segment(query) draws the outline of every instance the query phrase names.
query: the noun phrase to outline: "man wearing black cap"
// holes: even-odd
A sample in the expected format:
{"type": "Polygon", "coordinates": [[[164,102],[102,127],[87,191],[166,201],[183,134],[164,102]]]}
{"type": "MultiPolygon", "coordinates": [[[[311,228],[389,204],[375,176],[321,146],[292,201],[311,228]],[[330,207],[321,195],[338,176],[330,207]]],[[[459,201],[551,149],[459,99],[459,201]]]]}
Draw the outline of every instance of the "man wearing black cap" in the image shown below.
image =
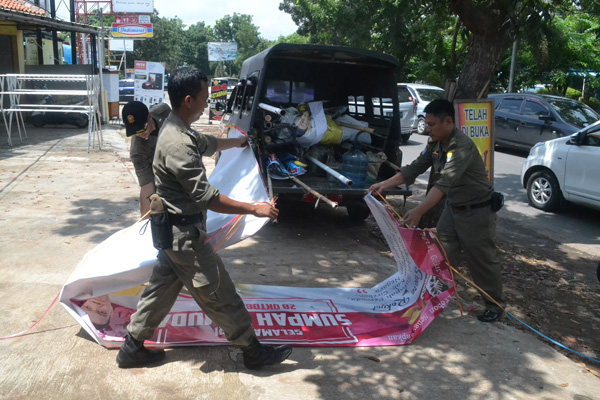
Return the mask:
{"type": "Polygon", "coordinates": [[[152,170],[152,166],[159,130],[171,111],[170,107],[165,103],[154,104],[149,112],[147,107],[144,103],[137,101],[128,102],[123,108],[122,113],[122,118],[125,125],[127,137],[132,137],[130,148],[130,156],[133,163],[140,187],[140,210],[142,217],[150,210],[150,204],[148,197],[155,192],[154,175],[152,170]]]}

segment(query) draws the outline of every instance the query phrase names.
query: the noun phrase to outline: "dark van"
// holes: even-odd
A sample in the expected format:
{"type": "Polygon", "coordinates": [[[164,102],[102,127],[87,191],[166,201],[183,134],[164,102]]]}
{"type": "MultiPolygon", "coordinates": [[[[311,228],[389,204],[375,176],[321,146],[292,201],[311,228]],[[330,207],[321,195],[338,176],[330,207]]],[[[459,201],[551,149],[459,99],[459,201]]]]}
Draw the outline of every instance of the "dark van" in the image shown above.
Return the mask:
{"type": "MultiPolygon", "coordinates": [[[[294,199],[315,203],[319,194],[345,207],[352,219],[361,220],[369,216],[369,210],[362,199],[373,182],[384,180],[393,175],[402,162],[400,119],[396,83],[397,60],[390,55],[349,47],[318,45],[278,44],[246,60],[243,64],[237,85],[229,101],[223,123],[234,126],[247,133],[260,166],[263,178],[272,195],[282,199],[294,199]],[[325,127],[326,131],[320,140],[319,134],[325,127]]],[[[398,189],[385,192],[386,195],[410,195],[411,191],[398,189]]]]}

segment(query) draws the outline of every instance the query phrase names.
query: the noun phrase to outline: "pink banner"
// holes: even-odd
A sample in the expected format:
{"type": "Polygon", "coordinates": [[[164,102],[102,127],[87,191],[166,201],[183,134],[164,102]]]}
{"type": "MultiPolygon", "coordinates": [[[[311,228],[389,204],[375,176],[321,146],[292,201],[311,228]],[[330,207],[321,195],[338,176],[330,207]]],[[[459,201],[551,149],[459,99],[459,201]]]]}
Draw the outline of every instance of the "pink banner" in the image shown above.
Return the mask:
{"type": "MultiPolygon", "coordinates": [[[[251,315],[258,338],[265,343],[287,343],[299,346],[373,346],[410,344],[449,303],[456,286],[432,237],[426,231],[402,229],[390,213],[371,196],[367,195],[365,199],[389,245],[398,266],[398,272],[372,288],[304,288],[240,284],[236,285],[251,315]]],[[[99,343],[108,348],[120,347],[131,315],[134,311],[143,286],[139,285],[123,290],[109,290],[111,285],[116,289],[119,280],[131,282],[148,276],[152,268],[141,266],[146,272],[133,278],[138,267],[125,274],[117,274],[111,279],[100,279],[91,292],[103,295],[94,297],[87,295],[66,299],[61,297],[61,303],[99,343]]],[[[222,331],[207,318],[189,294],[181,293],[172,310],[158,328],[148,346],[220,345],[228,343],[222,331]]],[[[93,286],[94,276],[89,276],[85,282],[87,286],[93,286]]],[[[70,282],[76,286],[82,286],[80,279],[70,282]]]]}

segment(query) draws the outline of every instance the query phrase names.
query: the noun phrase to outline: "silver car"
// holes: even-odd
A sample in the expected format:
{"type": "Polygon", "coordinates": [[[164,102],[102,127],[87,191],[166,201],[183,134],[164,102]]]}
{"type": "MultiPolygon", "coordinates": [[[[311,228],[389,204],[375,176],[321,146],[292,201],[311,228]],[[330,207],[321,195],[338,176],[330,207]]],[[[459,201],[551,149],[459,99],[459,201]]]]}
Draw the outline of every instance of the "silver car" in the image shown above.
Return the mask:
{"type": "Polygon", "coordinates": [[[435,99],[444,98],[445,94],[444,89],[434,86],[421,84],[405,83],[397,83],[398,91],[398,98],[401,115],[401,124],[402,134],[410,136],[411,133],[426,134],[425,116],[424,109],[429,102],[435,99]]]}

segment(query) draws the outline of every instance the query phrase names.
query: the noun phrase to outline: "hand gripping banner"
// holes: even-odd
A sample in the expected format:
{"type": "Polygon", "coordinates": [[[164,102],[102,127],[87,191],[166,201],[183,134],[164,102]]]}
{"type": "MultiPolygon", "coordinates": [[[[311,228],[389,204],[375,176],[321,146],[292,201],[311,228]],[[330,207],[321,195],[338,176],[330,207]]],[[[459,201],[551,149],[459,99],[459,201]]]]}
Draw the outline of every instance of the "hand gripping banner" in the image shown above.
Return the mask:
{"type": "MultiPolygon", "coordinates": [[[[402,229],[392,215],[370,195],[365,198],[394,256],[398,269],[396,273],[372,288],[308,288],[237,284],[237,288],[253,319],[253,324],[260,342],[311,346],[374,346],[410,344],[448,304],[455,289],[455,284],[433,239],[427,231],[402,229]]],[[[64,286],[60,296],[60,303],[98,343],[108,348],[121,347],[130,316],[134,313],[144,283],[148,281],[156,259],[156,251],[152,246],[151,234],[140,230],[141,222],[130,228],[117,232],[87,254],[64,286]]],[[[153,338],[146,342],[147,346],[219,345],[228,343],[222,331],[206,316],[190,296],[182,292],[170,312],[157,329],[153,338]]],[[[221,159],[210,180],[226,195],[235,193],[238,200],[255,200],[264,201],[268,198],[258,172],[256,162],[250,150],[232,149],[226,156],[226,163],[221,159]],[[220,182],[237,182],[248,178],[257,192],[243,194],[246,189],[231,187],[228,192],[219,186],[219,176],[228,176],[220,182]]],[[[254,233],[267,221],[246,216],[238,233],[225,239],[223,248],[254,233]]],[[[209,235],[215,240],[219,235],[219,226],[227,226],[234,217],[209,213],[209,235]]],[[[246,181],[242,186],[248,188],[246,181]]]]}

